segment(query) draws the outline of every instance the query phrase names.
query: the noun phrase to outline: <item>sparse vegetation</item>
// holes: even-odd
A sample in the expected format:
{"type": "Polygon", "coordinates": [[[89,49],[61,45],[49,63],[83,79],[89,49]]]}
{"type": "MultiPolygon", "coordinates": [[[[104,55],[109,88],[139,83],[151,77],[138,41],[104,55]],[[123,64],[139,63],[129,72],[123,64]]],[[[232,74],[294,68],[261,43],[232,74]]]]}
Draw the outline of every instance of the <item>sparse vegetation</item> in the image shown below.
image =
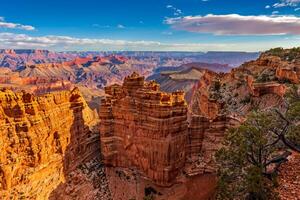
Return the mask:
{"type": "Polygon", "coordinates": [[[284,55],[284,49],[280,47],[276,48],[273,48],[265,52],[265,54],[276,56],[280,57],[284,55]]]}
{"type": "Polygon", "coordinates": [[[271,49],[270,50],[265,52],[266,55],[278,56],[279,57],[283,60],[292,61],[296,59],[299,59],[300,57],[300,47],[296,47],[291,49],[275,48],[271,49]]]}
{"type": "Polygon", "coordinates": [[[278,109],[267,112],[256,111],[249,115],[247,121],[240,126],[229,130],[224,142],[224,147],[219,150],[216,154],[216,159],[219,167],[218,174],[219,178],[217,199],[251,199],[256,200],[279,199],[274,189],[277,185],[276,177],[277,171],[281,163],[285,162],[288,155],[290,155],[290,150],[292,150],[300,152],[300,127],[299,123],[300,117],[300,97],[295,86],[287,97],[289,104],[284,112],[278,109]]]}
{"type": "Polygon", "coordinates": [[[291,81],[289,79],[285,78],[278,80],[279,83],[284,84],[291,84],[291,81]]]}
{"type": "Polygon", "coordinates": [[[218,90],[219,92],[221,88],[221,84],[220,81],[215,81],[213,85],[213,90],[218,92],[218,90]]]}
{"type": "Polygon", "coordinates": [[[256,82],[262,83],[267,82],[274,81],[275,79],[275,71],[270,69],[268,69],[264,70],[256,79],[256,82]]]}

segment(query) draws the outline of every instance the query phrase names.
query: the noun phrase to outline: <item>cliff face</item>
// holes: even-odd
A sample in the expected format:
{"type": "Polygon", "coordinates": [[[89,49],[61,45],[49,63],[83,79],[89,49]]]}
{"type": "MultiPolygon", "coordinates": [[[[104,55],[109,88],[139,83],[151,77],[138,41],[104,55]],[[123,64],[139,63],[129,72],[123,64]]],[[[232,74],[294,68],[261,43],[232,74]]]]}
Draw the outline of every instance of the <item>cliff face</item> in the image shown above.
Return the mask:
{"type": "Polygon", "coordinates": [[[184,96],[183,92],[175,92],[171,94],[164,93],[159,91],[159,85],[153,82],[144,82],[144,78],[134,73],[130,76],[126,77],[122,86],[116,85],[106,88],[106,92],[109,96],[101,102],[100,117],[101,123],[100,128],[102,152],[105,164],[117,167],[136,167],[145,175],[158,185],[169,185],[176,177],[179,172],[185,164],[186,153],[185,148],[187,140],[187,107],[184,100],[184,96]]]}
{"type": "Polygon", "coordinates": [[[187,156],[188,160],[185,170],[188,175],[195,175],[209,173],[216,173],[216,166],[214,158],[215,153],[222,147],[223,138],[224,138],[227,130],[232,127],[236,126],[240,124],[240,119],[230,115],[222,115],[218,114],[214,119],[210,119],[204,116],[198,115],[192,115],[189,124],[189,129],[187,149],[187,156]]]}
{"type": "Polygon", "coordinates": [[[247,118],[248,113],[255,109],[265,110],[270,108],[283,106],[284,96],[289,87],[284,82],[292,83],[296,83],[297,78],[296,74],[298,65],[287,62],[282,60],[278,57],[263,54],[259,59],[246,63],[240,67],[232,70],[230,73],[224,74],[220,73],[209,76],[203,76],[194,90],[192,100],[189,109],[189,123],[188,146],[187,150],[189,157],[189,163],[186,168],[187,174],[197,174],[205,172],[215,172],[214,154],[222,146],[222,142],[227,129],[231,127],[237,126],[247,118]]]}
{"type": "Polygon", "coordinates": [[[0,157],[0,196],[4,199],[16,199],[20,198],[31,199],[47,199],[50,193],[64,180],[66,175],[84,161],[96,156],[98,153],[98,134],[90,128],[94,125],[94,116],[82,97],[77,88],[70,92],[66,91],[48,94],[36,97],[28,93],[15,93],[9,90],[0,90],[0,157]]]}

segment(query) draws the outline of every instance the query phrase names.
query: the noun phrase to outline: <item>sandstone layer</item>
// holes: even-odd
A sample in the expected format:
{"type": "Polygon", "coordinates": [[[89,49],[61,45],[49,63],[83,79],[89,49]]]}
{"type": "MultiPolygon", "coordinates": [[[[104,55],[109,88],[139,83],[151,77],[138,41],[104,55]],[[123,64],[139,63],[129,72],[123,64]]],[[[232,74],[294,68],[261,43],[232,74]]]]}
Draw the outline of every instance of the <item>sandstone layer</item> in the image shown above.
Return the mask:
{"type": "Polygon", "coordinates": [[[98,131],[91,127],[95,126],[95,117],[92,111],[88,107],[81,95],[78,89],[48,94],[40,96],[35,96],[27,92],[16,93],[3,88],[0,92],[0,132],[1,136],[0,145],[0,195],[2,199],[48,199],[50,194],[60,183],[65,181],[65,177],[79,165],[85,161],[95,157],[98,153],[99,149],[98,142],[98,131]]]}
{"type": "Polygon", "coordinates": [[[159,91],[159,85],[153,82],[145,82],[144,78],[135,73],[130,76],[126,77],[122,86],[118,85],[114,85],[106,88],[106,92],[109,96],[101,102],[100,117],[101,123],[100,128],[102,153],[105,164],[117,167],[137,167],[144,175],[152,180],[159,185],[169,185],[178,174],[185,163],[185,149],[187,138],[187,107],[184,98],[183,92],[176,92],[169,94],[159,91]]]}

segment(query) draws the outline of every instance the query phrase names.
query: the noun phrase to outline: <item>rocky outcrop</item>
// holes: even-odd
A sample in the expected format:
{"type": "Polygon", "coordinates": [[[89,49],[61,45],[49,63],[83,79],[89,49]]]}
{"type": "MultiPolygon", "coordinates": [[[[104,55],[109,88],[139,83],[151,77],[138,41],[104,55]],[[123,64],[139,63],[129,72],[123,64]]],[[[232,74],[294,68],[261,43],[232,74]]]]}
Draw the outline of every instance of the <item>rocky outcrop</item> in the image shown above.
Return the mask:
{"type": "Polygon", "coordinates": [[[187,136],[187,107],[184,98],[184,92],[175,92],[170,94],[159,91],[159,85],[153,82],[145,82],[144,78],[135,73],[130,76],[126,77],[122,86],[116,85],[106,88],[106,92],[109,96],[101,102],[100,115],[101,124],[100,127],[102,153],[105,164],[109,166],[120,167],[138,167],[139,171],[154,182],[159,185],[170,185],[176,177],[185,164],[187,136]]]}
{"type": "Polygon", "coordinates": [[[260,57],[260,58],[254,61],[251,61],[244,64],[240,67],[233,70],[234,74],[236,72],[242,72],[245,74],[250,74],[254,76],[256,76],[257,81],[262,82],[276,81],[285,82],[289,82],[294,84],[298,84],[300,81],[300,64],[298,60],[290,60],[287,58],[282,58],[278,56],[271,55],[267,53],[263,53],[260,57]]]}
{"type": "Polygon", "coordinates": [[[188,159],[185,170],[188,174],[193,175],[205,173],[215,173],[216,167],[214,157],[215,153],[220,149],[227,130],[231,127],[237,126],[244,121],[248,113],[257,108],[262,110],[271,108],[275,106],[279,106],[283,104],[283,98],[287,90],[287,86],[279,81],[275,76],[275,71],[281,67],[281,60],[277,57],[262,57],[259,59],[245,64],[239,68],[233,70],[229,73],[225,74],[214,74],[203,76],[194,90],[192,100],[189,109],[189,127],[187,151],[188,159]],[[258,76],[265,73],[262,78],[258,76]],[[268,75],[273,73],[274,77],[268,75]]]}
{"type": "Polygon", "coordinates": [[[9,90],[4,89],[0,91],[0,139],[0,195],[2,199],[47,199],[49,195],[60,183],[65,181],[65,177],[79,165],[85,161],[95,157],[98,153],[98,131],[92,128],[95,124],[95,117],[77,89],[70,91],[65,91],[38,96],[33,95],[25,92],[19,93],[15,93],[9,90]]]}
{"type": "Polygon", "coordinates": [[[216,117],[219,112],[221,108],[221,104],[218,103],[215,99],[211,98],[211,95],[210,86],[215,83],[217,75],[218,74],[207,72],[206,72],[198,82],[198,83],[197,87],[193,88],[193,93],[192,97],[193,97],[190,104],[190,109],[189,110],[192,115],[200,115],[205,117],[209,119],[212,119],[217,118],[216,117]]]}
{"type": "Polygon", "coordinates": [[[270,82],[266,83],[257,83],[253,84],[253,91],[252,95],[258,97],[260,97],[266,94],[275,94],[283,98],[283,97],[286,93],[287,87],[283,84],[278,83],[274,82],[270,82]]]}
{"type": "Polygon", "coordinates": [[[276,70],[276,76],[279,80],[286,81],[286,80],[289,81],[294,84],[298,84],[300,82],[300,78],[299,74],[296,73],[299,71],[300,71],[300,65],[298,68],[290,66],[290,68],[286,68],[278,67],[276,70]]]}
{"type": "Polygon", "coordinates": [[[225,136],[227,130],[232,127],[239,125],[241,123],[240,119],[233,116],[221,115],[217,115],[214,119],[210,119],[206,117],[199,115],[192,115],[191,118],[189,127],[188,142],[187,149],[188,161],[185,170],[187,174],[192,175],[202,174],[209,173],[216,173],[216,165],[214,157],[216,152],[222,147],[222,143],[225,136]]]}

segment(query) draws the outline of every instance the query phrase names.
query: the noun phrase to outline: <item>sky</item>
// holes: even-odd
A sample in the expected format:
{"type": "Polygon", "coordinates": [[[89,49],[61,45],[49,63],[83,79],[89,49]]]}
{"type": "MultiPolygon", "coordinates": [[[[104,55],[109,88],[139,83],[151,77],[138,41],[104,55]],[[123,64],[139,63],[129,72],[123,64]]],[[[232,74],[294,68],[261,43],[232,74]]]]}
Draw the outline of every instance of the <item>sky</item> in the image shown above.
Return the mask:
{"type": "Polygon", "coordinates": [[[160,51],[261,51],[279,46],[286,48],[300,46],[300,0],[150,0],[87,0],[83,1],[75,0],[53,0],[49,1],[33,0],[16,0],[12,1],[1,1],[0,6],[0,48],[29,49],[46,49],[60,51],[160,51]]]}

